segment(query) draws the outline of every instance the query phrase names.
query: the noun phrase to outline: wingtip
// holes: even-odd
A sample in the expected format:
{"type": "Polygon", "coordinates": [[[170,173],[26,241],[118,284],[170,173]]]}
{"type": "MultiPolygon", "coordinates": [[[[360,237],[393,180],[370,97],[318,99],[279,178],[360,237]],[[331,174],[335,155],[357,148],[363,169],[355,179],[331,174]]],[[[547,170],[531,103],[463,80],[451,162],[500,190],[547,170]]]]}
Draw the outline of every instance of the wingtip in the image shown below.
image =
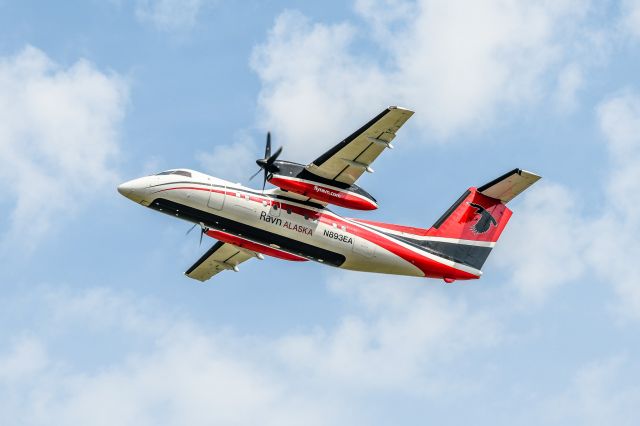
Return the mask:
{"type": "Polygon", "coordinates": [[[541,176],[522,169],[516,168],[490,182],[477,188],[477,191],[485,195],[503,202],[507,203],[539,180],[541,176]]]}
{"type": "Polygon", "coordinates": [[[536,173],[522,169],[518,169],[518,174],[523,175],[523,174],[527,175],[533,179],[537,180],[536,181],[542,178],[542,176],[536,173]]]}
{"type": "Polygon", "coordinates": [[[388,109],[391,110],[395,109],[405,111],[412,114],[414,113],[414,111],[410,109],[403,107],[395,105],[391,105],[393,106],[389,106],[388,109]]]}

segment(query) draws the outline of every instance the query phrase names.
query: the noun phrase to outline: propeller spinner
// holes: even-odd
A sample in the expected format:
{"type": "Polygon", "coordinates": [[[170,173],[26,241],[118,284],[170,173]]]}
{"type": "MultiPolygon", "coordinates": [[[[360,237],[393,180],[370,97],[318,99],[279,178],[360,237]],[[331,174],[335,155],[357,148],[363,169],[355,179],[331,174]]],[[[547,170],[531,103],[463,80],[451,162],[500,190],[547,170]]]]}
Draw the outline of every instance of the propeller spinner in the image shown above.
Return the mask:
{"type": "Polygon", "coordinates": [[[264,171],[263,184],[263,192],[266,185],[266,181],[268,180],[268,174],[276,172],[280,169],[274,164],[282,151],[282,147],[278,148],[275,153],[271,156],[271,135],[268,131],[267,136],[265,150],[265,154],[264,158],[256,160],[256,164],[261,168],[249,179],[252,179],[260,173],[260,171],[264,171]]]}

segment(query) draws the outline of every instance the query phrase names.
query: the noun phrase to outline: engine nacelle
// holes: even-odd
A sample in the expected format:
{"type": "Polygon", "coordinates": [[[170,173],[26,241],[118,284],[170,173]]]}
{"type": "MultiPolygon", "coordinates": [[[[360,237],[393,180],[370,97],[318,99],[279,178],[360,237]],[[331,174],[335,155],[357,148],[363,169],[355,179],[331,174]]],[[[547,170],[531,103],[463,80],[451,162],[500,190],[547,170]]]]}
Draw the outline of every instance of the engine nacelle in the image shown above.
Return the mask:
{"type": "Polygon", "coordinates": [[[350,186],[345,188],[341,188],[316,181],[294,177],[286,176],[278,174],[274,174],[268,181],[284,190],[285,190],[331,204],[351,209],[362,210],[374,210],[378,208],[376,200],[365,191],[355,185],[350,186]]]}

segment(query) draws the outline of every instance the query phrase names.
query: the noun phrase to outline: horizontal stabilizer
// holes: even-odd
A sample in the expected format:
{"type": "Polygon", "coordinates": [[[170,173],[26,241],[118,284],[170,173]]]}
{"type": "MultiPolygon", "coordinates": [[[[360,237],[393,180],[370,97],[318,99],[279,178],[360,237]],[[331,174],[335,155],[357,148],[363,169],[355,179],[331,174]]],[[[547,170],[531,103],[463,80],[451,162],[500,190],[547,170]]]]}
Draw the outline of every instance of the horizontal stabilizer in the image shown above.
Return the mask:
{"type": "Polygon", "coordinates": [[[519,169],[515,169],[476,189],[482,194],[501,201],[507,203],[541,178],[541,177],[533,173],[519,169]]]}

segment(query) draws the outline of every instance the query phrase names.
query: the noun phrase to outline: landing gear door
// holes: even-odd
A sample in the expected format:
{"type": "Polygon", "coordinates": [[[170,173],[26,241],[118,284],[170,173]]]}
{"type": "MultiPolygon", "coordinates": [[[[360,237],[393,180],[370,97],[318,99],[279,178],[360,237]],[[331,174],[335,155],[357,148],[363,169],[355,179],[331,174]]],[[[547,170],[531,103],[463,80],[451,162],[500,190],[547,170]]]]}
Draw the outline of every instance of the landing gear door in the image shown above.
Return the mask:
{"type": "Polygon", "coordinates": [[[218,210],[222,210],[225,201],[226,195],[226,185],[217,185],[211,181],[208,203],[207,202],[208,207],[218,210]]]}

